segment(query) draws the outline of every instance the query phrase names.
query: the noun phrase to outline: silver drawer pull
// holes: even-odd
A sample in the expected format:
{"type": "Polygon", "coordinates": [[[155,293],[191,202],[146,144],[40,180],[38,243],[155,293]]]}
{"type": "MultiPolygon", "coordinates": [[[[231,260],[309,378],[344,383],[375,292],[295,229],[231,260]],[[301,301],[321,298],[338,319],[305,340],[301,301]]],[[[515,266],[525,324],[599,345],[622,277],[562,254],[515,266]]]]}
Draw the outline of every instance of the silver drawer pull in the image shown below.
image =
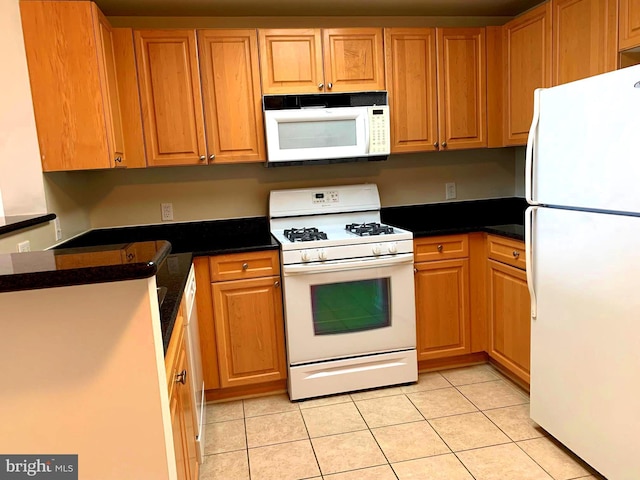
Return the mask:
{"type": "Polygon", "coordinates": [[[438,252],[442,252],[443,250],[443,246],[444,245],[441,244],[437,245],[437,250],[438,252]]]}
{"type": "Polygon", "coordinates": [[[280,286],[280,282],[276,280],[274,283],[274,287],[277,288],[280,286]]]}
{"type": "Polygon", "coordinates": [[[242,265],[242,269],[245,270],[247,270],[249,266],[248,263],[243,263],[242,265]]]}
{"type": "Polygon", "coordinates": [[[516,259],[520,256],[520,252],[516,250],[515,249],[512,253],[514,258],[516,258],[516,259]]]}
{"type": "Polygon", "coordinates": [[[184,369],[181,373],[177,374],[175,379],[176,383],[180,383],[185,384],[186,382],[187,371],[185,370],[184,369]]]}

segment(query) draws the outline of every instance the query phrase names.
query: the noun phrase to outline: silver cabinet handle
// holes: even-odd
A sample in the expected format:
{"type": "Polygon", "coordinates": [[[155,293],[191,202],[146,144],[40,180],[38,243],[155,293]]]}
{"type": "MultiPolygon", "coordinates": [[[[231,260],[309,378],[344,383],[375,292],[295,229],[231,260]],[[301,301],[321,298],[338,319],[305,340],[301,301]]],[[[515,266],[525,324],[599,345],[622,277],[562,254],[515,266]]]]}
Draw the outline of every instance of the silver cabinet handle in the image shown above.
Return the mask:
{"type": "Polygon", "coordinates": [[[133,260],[135,257],[136,256],[132,253],[128,253],[126,257],[129,261],[133,260]]]}
{"type": "Polygon", "coordinates": [[[441,253],[443,250],[443,246],[444,245],[440,244],[438,245],[437,246],[437,251],[441,253]]]}
{"type": "Polygon", "coordinates": [[[418,269],[414,267],[413,270],[415,275],[416,274],[418,273],[418,269]]]}
{"type": "Polygon", "coordinates": [[[438,148],[439,144],[437,141],[433,144],[434,148],[438,148]]]}
{"type": "Polygon", "coordinates": [[[276,280],[274,283],[274,287],[277,288],[280,286],[280,282],[276,280]]]}
{"type": "Polygon", "coordinates": [[[318,85],[318,89],[321,90],[324,88],[324,83],[319,83],[318,85]]]}
{"type": "Polygon", "coordinates": [[[520,252],[516,250],[515,249],[512,253],[514,258],[516,258],[516,259],[520,256],[520,252]]]}
{"type": "Polygon", "coordinates": [[[116,163],[121,163],[122,161],[122,157],[120,156],[116,156],[114,160],[115,160],[116,163]]]}
{"type": "Polygon", "coordinates": [[[442,143],[442,147],[445,148],[447,147],[447,142],[445,141],[443,142],[442,143]]]}
{"type": "Polygon", "coordinates": [[[215,154],[211,154],[210,156],[209,154],[209,160],[214,160],[215,158],[215,154]]]}
{"type": "Polygon", "coordinates": [[[248,263],[243,263],[242,265],[242,269],[245,270],[247,270],[249,266],[248,263]]]}
{"type": "Polygon", "coordinates": [[[200,161],[204,161],[206,160],[206,156],[204,155],[200,156],[199,159],[200,161]]]}
{"type": "Polygon", "coordinates": [[[332,89],[332,82],[329,82],[327,85],[328,89],[332,89]]]}
{"type": "Polygon", "coordinates": [[[182,372],[176,375],[175,382],[178,383],[186,384],[186,380],[187,372],[188,371],[184,370],[182,372]]]}

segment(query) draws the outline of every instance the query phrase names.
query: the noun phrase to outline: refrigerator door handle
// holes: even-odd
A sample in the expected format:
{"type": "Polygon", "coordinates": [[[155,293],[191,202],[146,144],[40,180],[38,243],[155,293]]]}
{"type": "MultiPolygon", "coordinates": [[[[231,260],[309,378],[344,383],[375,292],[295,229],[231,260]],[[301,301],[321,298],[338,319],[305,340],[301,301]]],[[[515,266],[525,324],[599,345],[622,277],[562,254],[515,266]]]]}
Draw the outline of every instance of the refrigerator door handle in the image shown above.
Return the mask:
{"type": "Polygon", "coordinates": [[[530,293],[531,311],[531,317],[534,321],[537,317],[537,300],[534,285],[534,267],[532,262],[533,240],[533,230],[535,222],[535,215],[538,207],[533,206],[527,208],[525,216],[525,249],[526,271],[527,285],[530,293]]]}
{"type": "Polygon", "coordinates": [[[527,141],[525,163],[525,195],[526,199],[529,204],[537,204],[533,199],[533,161],[533,156],[535,144],[537,140],[538,127],[540,114],[540,92],[544,89],[536,89],[534,92],[534,108],[532,121],[527,141]]]}

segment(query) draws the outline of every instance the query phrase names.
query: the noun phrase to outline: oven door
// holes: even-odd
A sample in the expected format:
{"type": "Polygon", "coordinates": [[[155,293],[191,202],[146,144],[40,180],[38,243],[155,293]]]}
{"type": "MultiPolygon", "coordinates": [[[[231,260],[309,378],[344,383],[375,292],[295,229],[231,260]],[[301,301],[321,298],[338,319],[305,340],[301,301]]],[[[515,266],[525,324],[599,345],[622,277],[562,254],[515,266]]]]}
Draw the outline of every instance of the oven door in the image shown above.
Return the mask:
{"type": "Polygon", "coordinates": [[[368,107],[343,107],[333,108],[286,110],[271,110],[265,111],[265,123],[268,157],[268,162],[312,160],[359,157],[367,155],[369,142],[368,125],[368,107]]]}
{"type": "Polygon", "coordinates": [[[286,328],[289,363],[293,365],[330,359],[416,348],[414,283],[413,276],[413,253],[372,258],[309,264],[287,265],[283,266],[286,328]]]}

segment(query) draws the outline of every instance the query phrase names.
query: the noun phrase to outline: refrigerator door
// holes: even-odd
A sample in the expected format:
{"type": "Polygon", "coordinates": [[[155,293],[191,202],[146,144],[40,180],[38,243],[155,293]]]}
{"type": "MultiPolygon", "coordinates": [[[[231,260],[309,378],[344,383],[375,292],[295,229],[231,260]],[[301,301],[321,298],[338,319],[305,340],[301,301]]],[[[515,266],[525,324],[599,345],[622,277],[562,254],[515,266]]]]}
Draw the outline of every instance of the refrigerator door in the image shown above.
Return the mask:
{"type": "Polygon", "coordinates": [[[635,66],[555,87],[536,91],[536,105],[539,118],[533,122],[527,154],[527,196],[530,203],[537,204],[573,207],[581,209],[640,213],[640,191],[637,186],[640,173],[640,66],[635,66]]]}
{"type": "Polygon", "coordinates": [[[534,207],[530,244],[532,249],[531,282],[538,312],[531,325],[531,418],[607,478],[618,480],[640,480],[640,458],[636,437],[640,427],[640,296],[640,218],[636,217],[538,207],[534,207]]]}

